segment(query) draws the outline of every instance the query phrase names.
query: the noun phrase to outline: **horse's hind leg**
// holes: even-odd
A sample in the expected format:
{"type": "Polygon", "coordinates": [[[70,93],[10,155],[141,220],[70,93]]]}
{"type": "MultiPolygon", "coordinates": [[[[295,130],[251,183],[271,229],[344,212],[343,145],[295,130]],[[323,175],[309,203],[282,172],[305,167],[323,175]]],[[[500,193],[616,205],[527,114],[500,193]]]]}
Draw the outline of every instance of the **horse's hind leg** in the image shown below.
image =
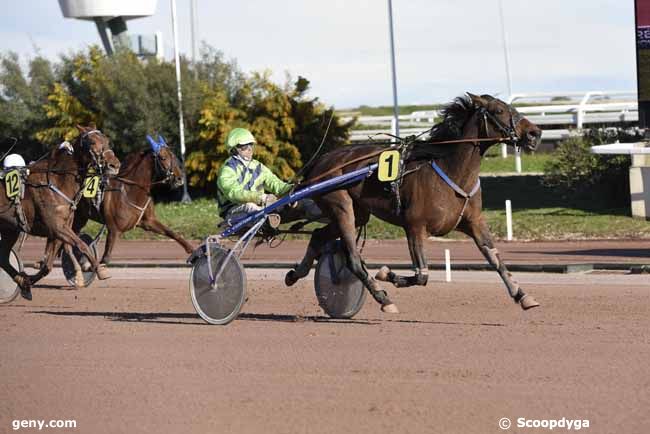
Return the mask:
{"type": "Polygon", "coordinates": [[[166,236],[174,240],[183,247],[188,254],[192,253],[195,250],[193,246],[181,236],[176,233],[159,221],[153,213],[153,211],[149,212],[150,207],[145,214],[139,225],[145,230],[166,236]]]}
{"type": "Polygon", "coordinates": [[[494,247],[492,235],[482,216],[481,216],[478,222],[463,222],[463,225],[459,228],[473,238],[476,244],[489,263],[496,269],[506,286],[509,294],[515,303],[518,303],[525,310],[539,306],[539,304],[532,296],[525,294],[511,274],[508,270],[504,262],[500,258],[498,250],[494,247]]]}
{"type": "Polygon", "coordinates": [[[40,262],[39,271],[34,275],[30,277],[31,282],[35,283],[50,273],[53,268],[53,262],[56,255],[61,247],[61,241],[52,238],[48,238],[45,249],[43,258],[40,262]]]}
{"type": "Polygon", "coordinates": [[[21,290],[21,296],[28,300],[32,300],[31,285],[31,281],[28,275],[24,272],[20,272],[13,267],[10,262],[10,253],[19,236],[19,232],[10,231],[1,233],[0,246],[0,266],[19,286],[21,290]]]}
{"type": "Polygon", "coordinates": [[[307,276],[316,258],[318,258],[322,252],[323,247],[330,241],[334,240],[340,236],[340,232],[337,224],[334,222],[315,230],[312,235],[304,257],[299,265],[294,269],[289,271],[285,276],[285,284],[290,287],[300,279],[307,276]]]}
{"type": "Polygon", "coordinates": [[[423,242],[426,231],[424,227],[420,227],[414,228],[412,227],[406,230],[409,251],[415,271],[415,276],[404,276],[398,275],[391,271],[389,267],[384,265],[375,276],[376,280],[386,281],[392,283],[397,287],[407,287],[417,285],[426,286],[428,279],[428,268],[425,256],[423,250],[423,242]]]}

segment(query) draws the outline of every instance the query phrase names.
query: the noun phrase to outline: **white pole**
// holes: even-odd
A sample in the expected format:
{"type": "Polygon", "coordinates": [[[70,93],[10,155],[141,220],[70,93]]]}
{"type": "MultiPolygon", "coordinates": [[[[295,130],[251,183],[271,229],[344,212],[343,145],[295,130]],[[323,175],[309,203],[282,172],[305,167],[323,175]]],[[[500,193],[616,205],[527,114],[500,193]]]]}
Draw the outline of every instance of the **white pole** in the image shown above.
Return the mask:
{"type": "Polygon", "coordinates": [[[395,55],[394,44],[393,29],[392,6],[392,0],[388,0],[389,26],[390,40],[391,56],[392,76],[393,98],[393,105],[395,128],[395,135],[399,137],[399,128],[398,107],[396,79],[395,55]]]}
{"type": "Polygon", "coordinates": [[[446,278],[446,282],[451,282],[451,272],[450,255],[450,251],[449,249],[445,249],[445,262],[446,278]]]}
{"type": "Polygon", "coordinates": [[[519,147],[515,147],[515,161],[516,171],[517,173],[521,173],[522,171],[522,165],[521,156],[521,152],[519,147]]]}
{"type": "Polygon", "coordinates": [[[510,241],[513,239],[512,216],[512,210],[511,203],[510,199],[505,201],[506,213],[507,237],[507,240],[510,241]]]}
{"type": "Polygon", "coordinates": [[[506,70],[506,74],[508,93],[508,97],[512,96],[511,77],[509,63],[509,56],[507,42],[507,37],[505,27],[502,4],[502,0],[498,0],[498,5],[500,20],[501,28],[502,42],[504,53],[505,66],[506,70]]]}
{"type": "Polygon", "coordinates": [[[502,158],[507,158],[507,144],[502,142],[501,149],[502,158]]]}
{"type": "MultiPolygon", "coordinates": [[[[176,4],[175,0],[171,0],[173,34],[174,42],[174,49],[175,65],[177,88],[178,107],[179,125],[180,147],[182,164],[185,168],[185,149],[184,126],[182,106],[181,77],[181,74],[178,45],[178,35],[176,13],[176,4]]],[[[184,191],[182,201],[183,203],[192,202],[187,190],[187,181],[185,175],[185,170],[183,171],[184,177],[184,191]]]]}
{"type": "Polygon", "coordinates": [[[197,9],[196,0],[191,0],[190,4],[191,16],[191,32],[192,54],[192,62],[195,68],[196,73],[196,56],[198,52],[196,37],[196,32],[198,32],[197,9]]]}

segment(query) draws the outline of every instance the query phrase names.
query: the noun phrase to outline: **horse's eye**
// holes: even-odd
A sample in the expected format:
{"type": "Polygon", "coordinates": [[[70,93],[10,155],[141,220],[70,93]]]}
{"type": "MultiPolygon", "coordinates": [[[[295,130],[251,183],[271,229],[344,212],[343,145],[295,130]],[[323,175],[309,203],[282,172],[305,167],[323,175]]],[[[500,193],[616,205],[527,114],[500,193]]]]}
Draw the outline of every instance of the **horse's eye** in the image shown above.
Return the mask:
{"type": "Polygon", "coordinates": [[[496,114],[500,114],[499,115],[504,113],[503,109],[499,108],[496,110],[496,114]]]}

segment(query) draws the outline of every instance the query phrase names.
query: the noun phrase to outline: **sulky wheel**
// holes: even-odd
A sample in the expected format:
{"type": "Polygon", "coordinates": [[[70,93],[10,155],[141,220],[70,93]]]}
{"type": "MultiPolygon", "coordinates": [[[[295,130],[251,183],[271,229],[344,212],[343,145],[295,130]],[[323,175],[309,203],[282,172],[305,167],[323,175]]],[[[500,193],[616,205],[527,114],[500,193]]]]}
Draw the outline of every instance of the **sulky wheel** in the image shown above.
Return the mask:
{"type": "MultiPolygon", "coordinates": [[[[4,270],[0,269],[0,304],[8,303],[14,300],[20,291],[20,287],[18,285],[4,270]]],[[[9,257],[9,261],[14,268],[20,272],[23,272],[23,266],[22,262],[16,253],[11,249],[9,257]]]]}
{"type": "MultiPolygon", "coordinates": [[[[80,250],[73,246],[73,251],[75,256],[82,267],[82,272],[83,274],[85,287],[88,287],[94,280],[96,275],[95,271],[90,268],[86,271],[84,269],[91,265],[90,261],[88,259],[80,250]]],[[[75,271],[74,264],[64,249],[61,254],[61,264],[64,275],[66,279],[71,286],[76,286],[75,279],[75,271]]],[[[78,237],[88,245],[96,258],[97,258],[97,248],[93,238],[89,235],[84,233],[78,237]]]]}
{"type": "Polygon", "coordinates": [[[362,282],[351,272],[347,265],[345,249],[339,240],[329,245],[319,259],[316,267],[314,280],[315,290],[319,304],[326,314],[333,318],[342,319],[351,318],[359,312],[365,302],[366,292],[362,282]]]}
{"type": "Polygon", "coordinates": [[[213,278],[217,281],[213,285],[210,280],[210,272],[208,268],[208,256],[204,253],[194,260],[190,277],[189,286],[192,302],[196,311],[202,319],[211,324],[224,325],[234,320],[238,315],[244,303],[246,295],[246,275],[243,267],[235,255],[229,255],[230,250],[225,249],[216,245],[211,245],[210,260],[213,278]]]}

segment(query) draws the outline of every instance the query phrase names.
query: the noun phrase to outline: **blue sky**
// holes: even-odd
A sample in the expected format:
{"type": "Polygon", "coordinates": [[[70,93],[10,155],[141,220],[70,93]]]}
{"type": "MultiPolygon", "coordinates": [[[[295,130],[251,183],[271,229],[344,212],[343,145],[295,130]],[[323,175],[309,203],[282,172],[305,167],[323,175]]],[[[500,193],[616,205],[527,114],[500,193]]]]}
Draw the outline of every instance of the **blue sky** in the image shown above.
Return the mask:
{"type": "MultiPolygon", "coordinates": [[[[221,50],[245,71],[270,69],[277,82],[284,82],[287,73],[306,76],[312,83],[312,95],[340,109],[360,105],[392,105],[387,0],[240,0],[236,1],[198,0],[198,32],[200,39],[221,50]]],[[[634,38],[634,0],[502,0],[509,49],[513,92],[607,90],[636,90],[634,38]]],[[[393,0],[399,104],[419,104],[445,102],[466,91],[475,93],[508,94],[497,0],[393,0]]],[[[52,57],[100,41],[94,23],[63,18],[57,0],[22,0],[7,2],[0,18],[0,51],[14,50],[24,57],[34,55],[36,46],[44,56],[52,57]]],[[[155,16],[128,21],[130,34],[163,31],[167,57],[172,59],[171,9],[169,0],[158,0],[155,16]]],[[[177,0],[181,52],[190,55],[189,0],[177,0]]]]}

